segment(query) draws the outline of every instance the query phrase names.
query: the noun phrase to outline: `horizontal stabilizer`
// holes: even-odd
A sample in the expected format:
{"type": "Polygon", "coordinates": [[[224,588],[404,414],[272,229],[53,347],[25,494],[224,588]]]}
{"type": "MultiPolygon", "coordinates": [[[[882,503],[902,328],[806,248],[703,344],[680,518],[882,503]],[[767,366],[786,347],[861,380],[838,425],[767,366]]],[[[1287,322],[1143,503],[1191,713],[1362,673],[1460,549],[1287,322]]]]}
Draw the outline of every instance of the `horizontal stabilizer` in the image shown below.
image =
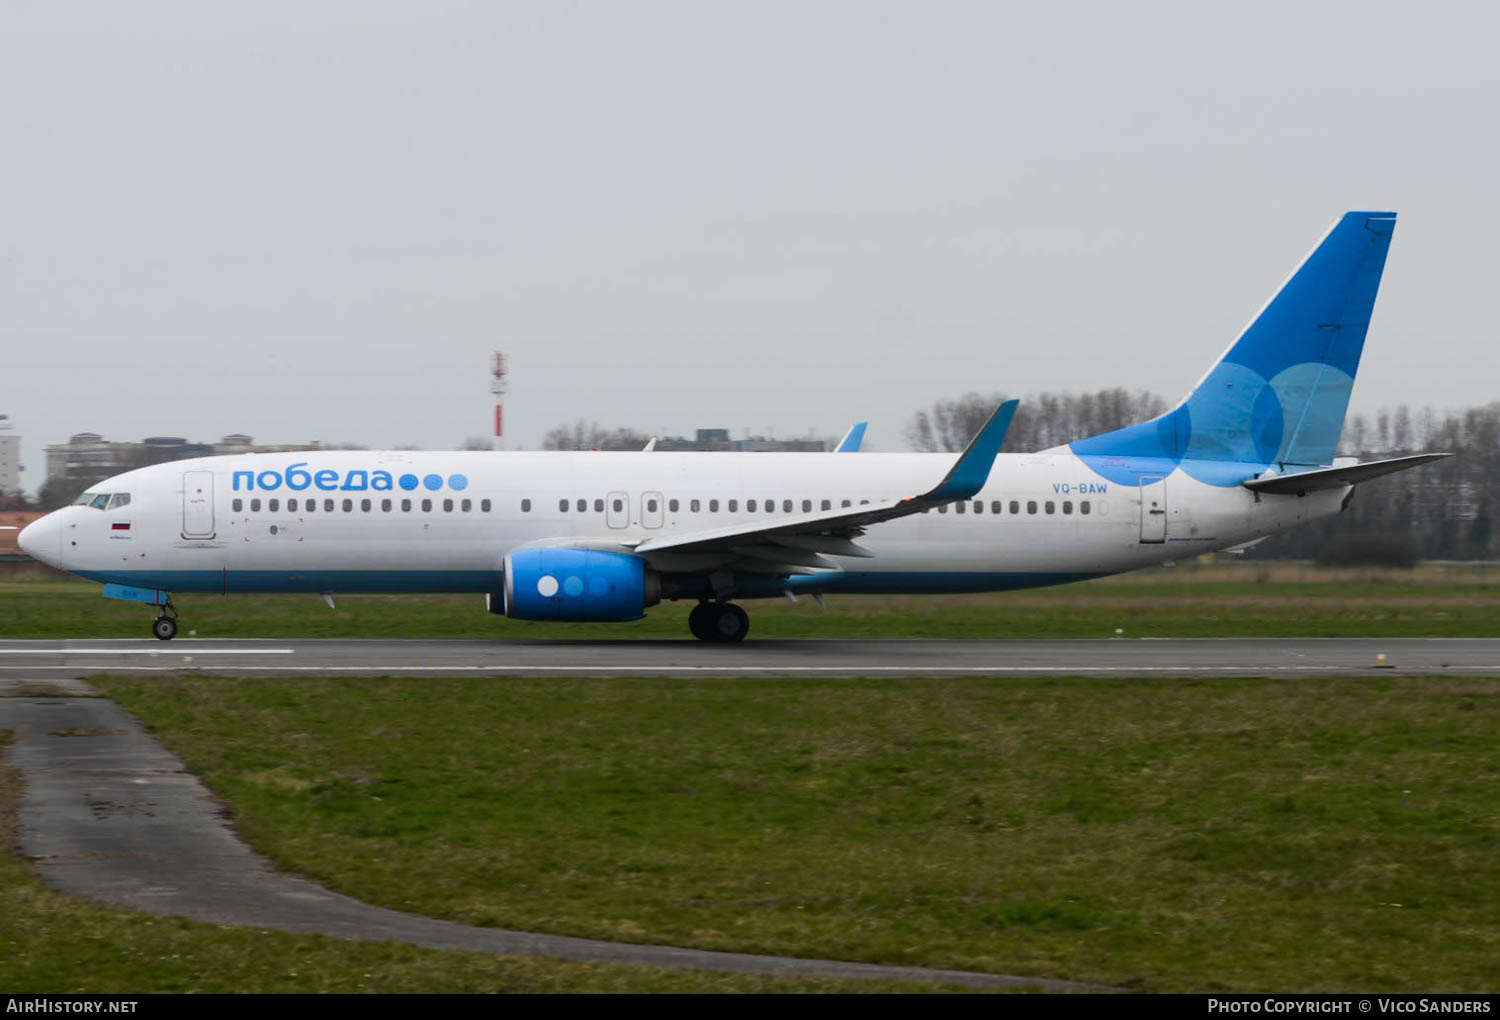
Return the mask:
{"type": "Polygon", "coordinates": [[[1244,487],[1258,493],[1302,495],[1308,492],[1344,487],[1448,457],[1450,453],[1434,453],[1409,456],[1338,467],[1323,468],[1281,476],[1271,476],[1248,480],[1242,483],[1244,487]]]}

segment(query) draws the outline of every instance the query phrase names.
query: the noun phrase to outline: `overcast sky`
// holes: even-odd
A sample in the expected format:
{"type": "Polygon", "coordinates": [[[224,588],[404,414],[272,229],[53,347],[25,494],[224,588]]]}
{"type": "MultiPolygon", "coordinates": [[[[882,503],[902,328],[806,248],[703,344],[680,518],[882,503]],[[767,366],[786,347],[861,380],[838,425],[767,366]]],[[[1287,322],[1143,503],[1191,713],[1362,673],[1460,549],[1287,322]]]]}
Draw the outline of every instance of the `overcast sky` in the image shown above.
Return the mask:
{"type": "Polygon", "coordinates": [[[904,449],[903,427],[915,409],[967,390],[1028,392],[1126,386],[1181,397],[1336,217],[1350,208],[1395,209],[1401,216],[1354,397],[1355,410],[1405,402],[1450,408],[1500,399],[1492,324],[1500,123],[1500,3],[1275,3],[611,2],[93,2],[0,0],[0,203],[0,406],[25,437],[26,488],[42,483],[43,446],[85,429],[123,440],[159,435],[450,447],[491,427],[486,359],[497,348],[509,355],[508,442],[535,448],[547,428],[579,417],[669,435],[708,426],[830,436],[867,417],[875,449],[904,449]]]}

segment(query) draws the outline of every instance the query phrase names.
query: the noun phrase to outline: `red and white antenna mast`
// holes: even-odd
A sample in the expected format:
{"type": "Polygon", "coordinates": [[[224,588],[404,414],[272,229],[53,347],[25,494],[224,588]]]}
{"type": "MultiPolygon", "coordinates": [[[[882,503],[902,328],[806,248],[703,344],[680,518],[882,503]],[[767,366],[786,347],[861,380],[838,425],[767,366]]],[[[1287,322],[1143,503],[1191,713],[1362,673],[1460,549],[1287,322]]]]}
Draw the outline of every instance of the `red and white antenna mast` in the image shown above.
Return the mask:
{"type": "Polygon", "coordinates": [[[503,426],[502,399],[507,389],[506,362],[503,353],[497,351],[492,355],[490,391],[495,396],[494,417],[494,429],[492,448],[498,450],[503,448],[502,442],[503,426]]]}

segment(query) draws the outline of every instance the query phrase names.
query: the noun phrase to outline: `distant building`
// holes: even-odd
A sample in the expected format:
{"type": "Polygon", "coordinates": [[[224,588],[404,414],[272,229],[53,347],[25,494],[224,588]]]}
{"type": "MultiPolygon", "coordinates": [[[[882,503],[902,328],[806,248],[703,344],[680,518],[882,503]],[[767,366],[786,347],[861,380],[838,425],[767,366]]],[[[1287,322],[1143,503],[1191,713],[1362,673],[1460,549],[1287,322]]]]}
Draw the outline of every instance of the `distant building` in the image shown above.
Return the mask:
{"type": "Polygon", "coordinates": [[[748,437],[738,440],[730,439],[729,429],[697,429],[693,440],[682,437],[666,437],[658,440],[654,449],[661,451],[773,452],[826,452],[829,447],[827,441],[820,439],[800,439],[784,440],[762,437],[748,437]]]}
{"type": "Polygon", "coordinates": [[[178,437],[150,437],[138,442],[110,442],[97,433],[83,432],[71,436],[67,443],[46,446],[47,479],[91,481],[147,465],[198,457],[230,454],[296,452],[320,449],[319,444],[255,445],[249,435],[233,434],[222,437],[217,443],[194,443],[178,437]]]}
{"type": "Polygon", "coordinates": [[[11,433],[8,416],[0,414],[0,498],[19,494],[21,487],[20,473],[21,469],[20,458],[21,437],[11,433]]]}

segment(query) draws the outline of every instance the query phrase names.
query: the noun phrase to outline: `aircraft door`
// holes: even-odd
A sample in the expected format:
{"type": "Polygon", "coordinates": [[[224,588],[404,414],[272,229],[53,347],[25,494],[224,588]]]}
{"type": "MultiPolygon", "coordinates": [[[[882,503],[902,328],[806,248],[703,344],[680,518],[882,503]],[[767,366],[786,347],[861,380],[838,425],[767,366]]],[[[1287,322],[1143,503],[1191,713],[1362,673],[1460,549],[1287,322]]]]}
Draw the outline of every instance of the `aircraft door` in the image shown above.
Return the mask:
{"type": "Polygon", "coordinates": [[[643,527],[650,529],[662,528],[664,519],[664,500],[661,492],[644,492],[641,497],[641,519],[643,527]]]}
{"type": "Polygon", "coordinates": [[[606,505],[606,518],[608,527],[615,529],[623,529],[629,525],[630,517],[630,509],[628,493],[616,491],[607,494],[606,505]]]}
{"type": "Polygon", "coordinates": [[[182,537],[189,539],[210,539],[215,536],[214,519],[214,477],[212,471],[188,471],[183,474],[182,507],[183,516],[182,537]]]}
{"type": "Polygon", "coordinates": [[[1165,478],[1161,476],[1142,476],[1139,481],[1140,503],[1140,542],[1144,544],[1165,542],[1166,536],[1167,514],[1165,478]]]}

